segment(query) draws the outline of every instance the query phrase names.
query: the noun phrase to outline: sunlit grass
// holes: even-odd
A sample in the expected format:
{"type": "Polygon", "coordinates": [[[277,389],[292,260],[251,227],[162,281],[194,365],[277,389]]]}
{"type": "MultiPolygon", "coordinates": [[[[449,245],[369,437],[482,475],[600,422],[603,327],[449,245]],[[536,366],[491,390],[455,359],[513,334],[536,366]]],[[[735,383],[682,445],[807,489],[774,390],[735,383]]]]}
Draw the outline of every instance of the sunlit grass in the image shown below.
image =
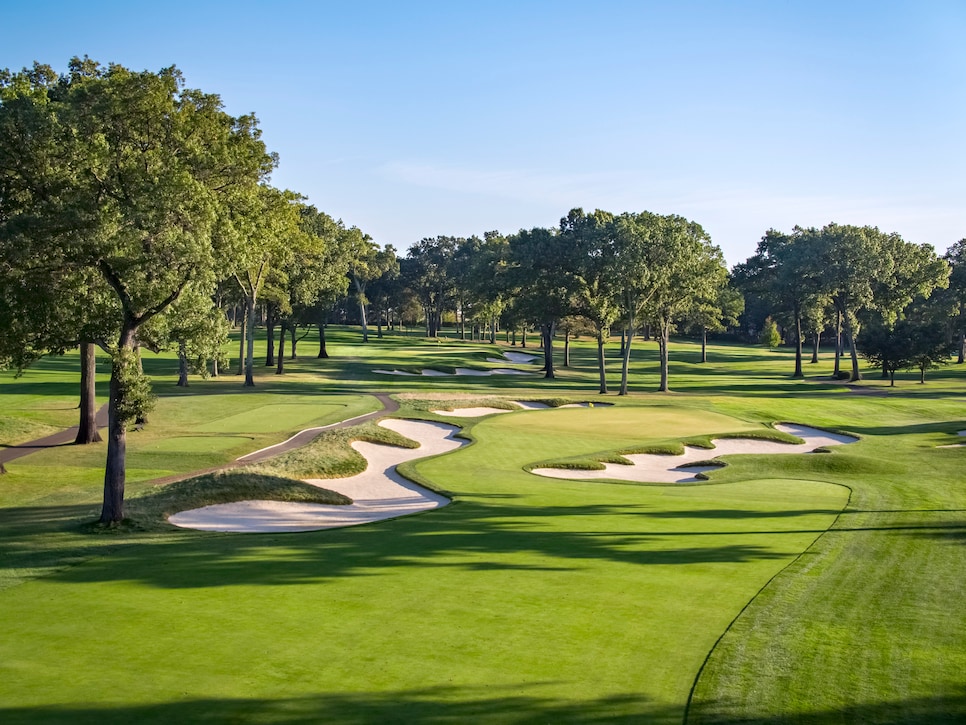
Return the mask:
{"type": "MultiPolygon", "coordinates": [[[[177,389],[173,356],[144,356],[161,398],[144,431],[129,434],[129,501],[142,525],[93,536],[84,526],[98,515],[104,446],[55,448],[14,462],[0,481],[0,603],[5,625],[0,641],[0,720],[7,722],[76,722],[267,721],[682,722],[693,683],[688,722],[962,722],[966,714],[960,674],[966,670],[961,575],[966,568],[966,449],[940,449],[965,428],[966,366],[951,366],[928,376],[926,386],[904,377],[893,391],[871,370],[859,394],[830,379],[831,355],[806,368],[806,381],[791,381],[792,352],[714,343],[704,365],[693,341],[672,344],[671,395],[656,395],[657,353],[654,342],[634,341],[629,397],[598,396],[594,345],[587,339],[572,344],[572,363],[551,382],[540,377],[398,377],[374,375],[373,369],[433,367],[525,367],[485,361],[504,345],[390,335],[363,347],[357,330],[331,328],[328,360],[317,360],[307,339],[283,377],[260,365],[253,391],[232,374],[177,389]],[[206,500],[207,478],[159,491],[150,478],[209,467],[286,438],[294,429],[374,410],[372,391],[408,392],[401,415],[459,422],[474,443],[450,455],[402,466],[405,474],[456,496],[453,505],[423,515],[345,530],[279,535],[226,535],[176,530],[161,523],[165,511],[206,500]],[[726,434],[767,435],[778,420],[855,433],[861,441],[818,455],[734,456],[702,486],[639,486],[543,479],[524,471],[539,461],[595,461],[638,450],[664,450],[726,434]],[[523,411],[463,422],[431,411],[457,406],[508,405],[509,400],[612,402],[612,408],[523,411]],[[318,418],[302,416],[317,401],[318,418]]],[[[20,380],[0,374],[0,405],[7,418],[56,426],[75,422],[76,356],[44,361],[20,380]]],[[[403,444],[395,434],[372,425],[324,433],[315,445],[258,467],[259,472],[283,477],[348,475],[362,469],[351,439],[403,444]]],[[[609,382],[617,389],[617,342],[608,346],[609,382]]],[[[278,496],[300,495],[281,484],[278,496]]]]}

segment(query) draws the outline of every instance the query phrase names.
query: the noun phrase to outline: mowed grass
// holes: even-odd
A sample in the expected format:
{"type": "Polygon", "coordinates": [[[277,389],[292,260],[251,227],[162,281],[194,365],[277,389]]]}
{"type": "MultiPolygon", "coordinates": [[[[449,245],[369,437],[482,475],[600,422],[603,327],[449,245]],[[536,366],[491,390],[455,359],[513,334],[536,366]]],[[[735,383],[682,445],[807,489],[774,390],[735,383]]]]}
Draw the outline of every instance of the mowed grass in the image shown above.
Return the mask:
{"type": "MultiPolygon", "coordinates": [[[[966,563],[964,449],[938,449],[966,427],[963,368],[941,370],[923,387],[904,379],[894,392],[872,377],[858,394],[826,379],[831,361],[807,369],[809,380],[791,382],[791,355],[729,345],[711,347],[709,364],[698,364],[696,345],[677,342],[672,351],[672,395],[654,395],[657,351],[635,346],[631,396],[612,408],[523,411],[460,423],[475,443],[453,454],[404,466],[407,475],[457,496],[454,505],[422,515],[351,529],[293,535],[223,535],[178,531],[84,533],[80,524],[96,514],[100,471],[75,448],[30,456],[34,478],[2,478],[0,537],[8,588],[0,593],[0,722],[682,722],[961,722],[966,716],[962,685],[966,639],[960,580],[966,563]],[[635,446],[665,446],[681,439],[758,430],[779,419],[851,431],[862,440],[823,455],[731,457],[708,485],[677,487],[541,479],[522,470],[541,460],[600,457],[635,446]]],[[[454,366],[487,367],[488,344],[389,337],[362,348],[354,331],[331,333],[330,361],[300,360],[285,381],[262,375],[257,391],[235,397],[269,406],[301,406],[292,396],[395,390],[426,394],[400,414],[436,418],[426,400],[449,396],[598,400],[591,343],[574,344],[572,367],[558,369],[558,378],[385,378],[370,372],[446,354],[454,366]]],[[[168,426],[177,450],[145,452],[138,477],[157,465],[189,465],[197,439],[284,435],[228,430],[199,433],[198,428],[248,411],[219,400],[229,378],[198,384],[154,413],[145,435],[168,426]]],[[[152,373],[163,386],[174,367],[161,357],[152,373]]],[[[147,483],[133,483],[133,494],[151,493],[147,483]]]]}
{"type": "MultiPolygon", "coordinates": [[[[288,703],[312,702],[313,717],[326,721],[402,718],[422,720],[438,709],[482,721],[505,722],[513,702],[533,716],[555,710],[561,719],[636,718],[643,711],[661,721],[679,722],[692,675],[721,630],[757,590],[828,527],[847,500],[846,488],[811,482],[750,483],[705,490],[704,496],[659,488],[551,483],[522,471],[536,445],[552,455],[597,450],[604,435],[585,441],[573,418],[580,410],[520,412],[479,423],[472,431],[476,445],[416,466],[415,474],[455,493],[457,502],[441,511],[361,529],[294,536],[183,536],[163,545],[131,549],[19,586],[5,595],[5,606],[18,622],[8,636],[23,643],[51,627],[26,615],[31,603],[67,588],[86,621],[55,624],[51,648],[16,659],[17,648],[1,651],[8,670],[45,672],[66,656],[74,660],[72,683],[55,685],[72,719],[165,721],[175,712],[161,706],[153,716],[137,703],[215,699],[220,714],[243,711],[246,698],[284,709],[288,703]],[[150,628],[152,658],[126,649],[123,642],[150,628]],[[97,694],[104,679],[122,678],[125,705],[97,694]],[[127,615],[106,633],[99,623],[123,600],[127,615]],[[148,571],[135,564],[143,556],[160,557],[148,571]],[[101,648],[122,653],[103,662],[101,648]],[[159,676],[131,677],[145,668],[159,676]],[[512,423],[529,417],[525,430],[512,423]]],[[[650,408],[594,409],[615,430],[632,424],[619,443],[651,439],[668,431],[649,427],[650,408]]],[[[41,709],[52,693],[41,685],[34,701],[20,688],[23,710],[5,713],[12,717],[63,716],[65,712],[41,709]]],[[[686,434],[702,433],[701,415],[682,408],[676,428],[686,434]]],[[[718,415],[712,425],[743,428],[741,422],[718,415]]],[[[666,424],[673,412],[663,407],[654,418],[666,424]]],[[[50,612],[57,623],[66,609],[50,612]]]]}

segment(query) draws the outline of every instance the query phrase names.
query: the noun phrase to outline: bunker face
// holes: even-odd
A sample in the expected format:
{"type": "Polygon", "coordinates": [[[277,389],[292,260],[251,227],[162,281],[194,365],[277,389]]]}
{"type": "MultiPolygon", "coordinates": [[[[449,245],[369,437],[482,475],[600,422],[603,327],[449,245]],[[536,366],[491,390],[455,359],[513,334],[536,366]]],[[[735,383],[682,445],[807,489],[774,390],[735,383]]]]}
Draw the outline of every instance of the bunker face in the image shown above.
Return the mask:
{"type": "MultiPolygon", "coordinates": [[[[491,407],[484,407],[472,407],[458,408],[451,410],[444,410],[440,409],[430,411],[437,414],[455,417],[479,417],[487,415],[513,412],[510,410],[491,407]]],[[[537,410],[548,409],[552,407],[545,403],[529,401],[509,401],[520,408],[530,410],[537,410]]],[[[602,403],[594,404],[586,403],[575,403],[558,406],[561,408],[578,408],[582,407],[586,408],[595,406],[606,407],[613,405],[610,403],[602,403]]]]}
{"type": "Polygon", "coordinates": [[[250,501],[216,505],[179,513],[170,517],[169,521],[176,526],[208,531],[235,532],[299,532],[358,525],[440,507],[449,503],[449,499],[408,481],[396,472],[396,466],[403,462],[455,450],[466,442],[453,438],[458,428],[440,423],[389,419],[379,424],[418,442],[420,448],[410,449],[358,441],[351,444],[366,460],[368,465],[364,472],[352,477],[340,479],[306,479],[308,483],[339,492],[353,499],[353,504],[344,506],[263,501],[250,501]]]}
{"type": "Polygon", "coordinates": [[[686,445],[684,455],[644,454],[635,454],[623,456],[633,465],[604,463],[604,470],[576,470],[549,468],[535,468],[532,473],[546,477],[575,480],[604,479],[659,483],[681,483],[698,481],[694,474],[715,470],[719,466],[689,466],[689,464],[726,455],[743,454],[795,454],[812,452],[817,448],[856,442],[856,438],[839,435],[797,424],[777,425],[777,429],[804,439],[804,444],[792,444],[756,439],[716,439],[712,441],[715,447],[711,450],[686,445]]]}
{"type": "Polygon", "coordinates": [[[397,370],[374,369],[373,373],[386,375],[416,377],[422,376],[441,377],[464,376],[472,376],[481,377],[495,375],[532,375],[524,371],[506,368],[500,368],[489,370],[484,370],[465,368],[456,368],[454,373],[447,373],[442,371],[426,368],[428,369],[422,369],[420,373],[415,373],[397,370]]]}

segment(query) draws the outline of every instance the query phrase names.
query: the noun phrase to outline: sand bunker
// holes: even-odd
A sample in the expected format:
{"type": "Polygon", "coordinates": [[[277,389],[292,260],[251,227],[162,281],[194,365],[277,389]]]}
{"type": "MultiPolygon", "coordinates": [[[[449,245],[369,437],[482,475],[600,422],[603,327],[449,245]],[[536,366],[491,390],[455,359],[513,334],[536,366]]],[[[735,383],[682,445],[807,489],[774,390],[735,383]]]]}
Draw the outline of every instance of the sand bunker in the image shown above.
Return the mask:
{"type": "MultiPolygon", "coordinates": [[[[464,408],[457,408],[453,410],[432,410],[433,413],[455,417],[478,417],[498,413],[503,413],[514,412],[510,410],[491,407],[468,407],[464,408]]],[[[514,405],[527,410],[549,409],[551,406],[545,403],[532,401],[509,401],[514,405]]],[[[561,405],[560,408],[590,407],[601,406],[599,407],[611,406],[611,403],[594,403],[585,402],[561,405]]]]}
{"type": "Polygon", "coordinates": [[[455,450],[467,442],[453,438],[459,428],[435,422],[386,419],[379,424],[418,442],[420,448],[410,449],[358,441],[351,444],[368,462],[365,472],[352,477],[337,479],[307,479],[308,483],[339,492],[353,499],[353,504],[344,506],[265,501],[249,501],[209,506],[179,513],[170,517],[168,521],[177,526],[208,531],[235,532],[297,532],[358,525],[440,507],[449,503],[449,499],[408,481],[396,472],[396,466],[403,462],[455,450]]]}
{"type": "Polygon", "coordinates": [[[507,413],[512,412],[511,410],[489,407],[484,407],[474,407],[460,408],[452,410],[432,410],[431,412],[441,415],[464,418],[477,417],[499,413],[507,413]]]}
{"type": "Polygon", "coordinates": [[[741,454],[788,454],[807,453],[821,447],[851,443],[857,441],[855,437],[838,435],[802,425],[789,424],[774,426],[779,430],[796,436],[804,440],[804,444],[791,444],[755,439],[713,439],[715,449],[711,450],[687,446],[683,455],[637,454],[623,456],[633,465],[604,463],[604,470],[577,470],[546,468],[533,469],[532,473],[547,477],[562,479],[607,479],[637,482],[678,483],[699,481],[695,474],[714,470],[720,466],[689,466],[688,464],[726,455],[741,454]]]}
{"type": "Polygon", "coordinates": [[[514,363],[521,364],[530,364],[537,360],[539,356],[529,354],[510,351],[507,351],[503,353],[503,359],[497,358],[487,358],[487,362],[493,362],[498,363],[507,360],[514,363]]]}
{"type": "Polygon", "coordinates": [[[530,375],[531,373],[514,369],[505,368],[501,368],[489,370],[482,370],[466,368],[456,368],[454,373],[448,373],[433,369],[423,369],[419,374],[396,369],[392,370],[378,369],[373,370],[374,373],[387,375],[416,377],[420,376],[433,376],[437,377],[460,376],[480,376],[503,375],[530,375]]]}

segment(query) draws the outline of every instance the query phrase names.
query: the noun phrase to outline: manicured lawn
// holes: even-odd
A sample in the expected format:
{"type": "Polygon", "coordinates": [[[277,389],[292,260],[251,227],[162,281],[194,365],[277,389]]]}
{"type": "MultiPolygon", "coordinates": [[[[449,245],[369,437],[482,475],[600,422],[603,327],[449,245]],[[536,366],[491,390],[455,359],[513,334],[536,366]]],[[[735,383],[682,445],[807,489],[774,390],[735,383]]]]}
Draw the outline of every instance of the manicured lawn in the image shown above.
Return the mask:
{"type": "MultiPolygon", "coordinates": [[[[261,373],[255,391],[244,391],[233,375],[172,391],[173,360],[150,361],[162,397],[144,432],[130,435],[131,496],[149,491],[148,478],[208,466],[285,438],[290,431],[375,409],[366,392],[385,390],[492,397],[604,400],[615,407],[524,411],[459,422],[475,443],[447,456],[406,464],[404,473],[455,495],[455,504],[426,514],[349,529],[289,535],[225,535],[178,531],[89,533],[82,524],[97,515],[103,450],[66,447],[15,461],[0,481],[0,612],[0,722],[683,722],[960,722],[965,717],[966,625],[961,583],[966,564],[966,449],[938,449],[966,427],[966,374],[956,367],[937,372],[925,387],[903,379],[893,392],[871,377],[864,395],[815,377],[792,383],[789,353],[714,345],[707,366],[697,362],[697,346],[679,342],[672,351],[672,395],[649,394],[657,377],[654,344],[635,350],[631,397],[597,396],[592,344],[573,345],[573,364],[552,381],[535,378],[396,378],[371,374],[373,368],[426,366],[487,367],[488,344],[391,336],[360,347],[357,332],[331,330],[329,360],[296,360],[285,377],[261,373]],[[733,457],[708,485],[656,486],[553,480],[527,474],[523,467],[545,460],[591,458],[638,445],[664,445],[696,436],[754,430],[778,419],[846,430],[862,439],[823,455],[733,457]]],[[[43,380],[0,380],[0,396],[42,396],[43,380]]],[[[50,370],[51,402],[68,401],[69,369],[50,370]]],[[[417,397],[399,414],[443,419],[417,397]]]]}

